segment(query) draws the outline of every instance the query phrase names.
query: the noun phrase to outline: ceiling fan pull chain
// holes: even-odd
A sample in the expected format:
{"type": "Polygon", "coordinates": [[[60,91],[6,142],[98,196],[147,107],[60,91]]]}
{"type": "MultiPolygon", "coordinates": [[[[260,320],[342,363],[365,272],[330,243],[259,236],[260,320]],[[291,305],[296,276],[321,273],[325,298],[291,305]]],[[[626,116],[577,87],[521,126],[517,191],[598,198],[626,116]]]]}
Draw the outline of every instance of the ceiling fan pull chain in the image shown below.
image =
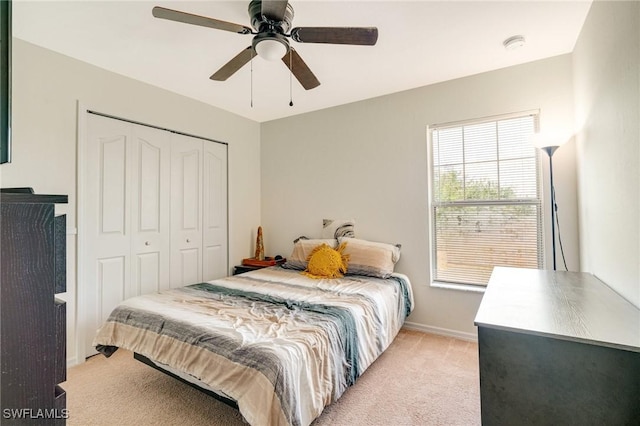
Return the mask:
{"type": "Polygon", "coordinates": [[[293,106],[292,93],[292,69],[293,65],[292,60],[292,52],[291,54],[292,48],[290,48],[289,51],[289,59],[290,79],[289,77],[290,83],[290,101],[289,106],[291,107],[293,106]]]}
{"type": "Polygon", "coordinates": [[[253,108],[253,50],[251,51],[250,68],[250,107],[253,108]]]}

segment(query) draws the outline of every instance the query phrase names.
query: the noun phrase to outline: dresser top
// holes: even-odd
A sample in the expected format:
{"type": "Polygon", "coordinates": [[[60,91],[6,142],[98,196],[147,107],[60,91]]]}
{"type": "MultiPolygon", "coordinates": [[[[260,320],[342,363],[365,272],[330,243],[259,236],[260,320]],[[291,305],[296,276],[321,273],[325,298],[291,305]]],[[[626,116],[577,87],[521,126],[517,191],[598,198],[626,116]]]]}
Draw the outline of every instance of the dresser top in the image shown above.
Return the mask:
{"type": "Polygon", "coordinates": [[[0,192],[0,203],[14,203],[37,204],[51,204],[68,203],[68,196],[66,195],[31,194],[27,193],[12,193],[0,192]]]}
{"type": "Polygon", "coordinates": [[[561,339],[640,352],[640,310],[591,274],[574,272],[498,267],[493,272],[474,322],[479,326],[561,339]]]}

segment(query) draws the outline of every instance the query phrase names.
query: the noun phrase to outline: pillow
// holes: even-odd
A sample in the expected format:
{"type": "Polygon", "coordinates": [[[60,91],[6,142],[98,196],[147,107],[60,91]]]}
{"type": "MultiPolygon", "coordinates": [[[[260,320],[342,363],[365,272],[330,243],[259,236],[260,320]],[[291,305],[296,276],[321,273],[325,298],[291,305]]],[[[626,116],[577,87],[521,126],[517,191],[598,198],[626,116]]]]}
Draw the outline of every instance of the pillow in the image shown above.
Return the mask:
{"type": "Polygon", "coordinates": [[[335,249],[326,244],[322,244],[314,249],[308,259],[308,267],[301,273],[309,277],[317,279],[330,278],[342,278],[347,269],[349,259],[349,255],[342,254],[347,243],[345,242],[335,249]]]}
{"type": "Polygon", "coordinates": [[[342,238],[339,242],[349,242],[344,252],[350,256],[347,274],[372,276],[382,278],[388,278],[394,271],[394,267],[400,257],[400,245],[395,245],[352,238],[342,238]]]}
{"type": "Polygon", "coordinates": [[[284,266],[288,268],[302,270],[306,269],[309,257],[314,249],[322,244],[326,244],[332,248],[336,248],[338,244],[337,239],[309,239],[305,237],[300,237],[294,241],[294,246],[292,254],[287,260],[284,266]]]}

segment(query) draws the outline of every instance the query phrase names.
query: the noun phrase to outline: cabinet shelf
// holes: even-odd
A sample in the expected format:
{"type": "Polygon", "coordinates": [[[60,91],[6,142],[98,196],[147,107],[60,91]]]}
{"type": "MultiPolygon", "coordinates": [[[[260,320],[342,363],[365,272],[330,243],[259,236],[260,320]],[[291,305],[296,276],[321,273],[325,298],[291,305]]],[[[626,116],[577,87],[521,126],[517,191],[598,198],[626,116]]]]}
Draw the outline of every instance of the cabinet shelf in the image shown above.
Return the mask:
{"type": "MultiPolygon", "coordinates": [[[[0,279],[2,283],[0,287],[0,339],[2,392],[0,396],[0,406],[4,409],[58,410],[60,414],[65,407],[66,396],[64,390],[57,384],[66,380],[66,303],[55,298],[56,293],[66,290],[66,231],[66,216],[55,216],[55,203],[67,203],[67,196],[8,192],[0,192],[0,212],[2,221],[0,247],[0,279]]],[[[23,419],[3,419],[2,424],[25,424],[23,419]]],[[[64,424],[64,418],[56,418],[55,425],[64,424]]]]}

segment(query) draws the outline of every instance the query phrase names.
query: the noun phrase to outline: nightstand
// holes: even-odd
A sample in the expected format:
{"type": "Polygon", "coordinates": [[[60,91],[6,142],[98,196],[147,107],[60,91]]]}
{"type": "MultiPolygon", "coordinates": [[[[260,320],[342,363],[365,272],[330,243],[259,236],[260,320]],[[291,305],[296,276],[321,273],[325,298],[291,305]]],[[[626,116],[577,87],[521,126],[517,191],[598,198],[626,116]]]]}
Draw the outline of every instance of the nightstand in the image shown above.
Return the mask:
{"type": "Polygon", "coordinates": [[[279,255],[274,257],[267,257],[262,261],[257,261],[254,259],[244,259],[242,265],[235,265],[233,275],[236,275],[252,271],[263,268],[282,264],[286,262],[286,259],[279,255]]]}
{"type": "Polygon", "coordinates": [[[235,265],[234,268],[233,275],[236,275],[248,272],[259,269],[261,269],[268,266],[259,266],[239,265],[235,265]]]}

